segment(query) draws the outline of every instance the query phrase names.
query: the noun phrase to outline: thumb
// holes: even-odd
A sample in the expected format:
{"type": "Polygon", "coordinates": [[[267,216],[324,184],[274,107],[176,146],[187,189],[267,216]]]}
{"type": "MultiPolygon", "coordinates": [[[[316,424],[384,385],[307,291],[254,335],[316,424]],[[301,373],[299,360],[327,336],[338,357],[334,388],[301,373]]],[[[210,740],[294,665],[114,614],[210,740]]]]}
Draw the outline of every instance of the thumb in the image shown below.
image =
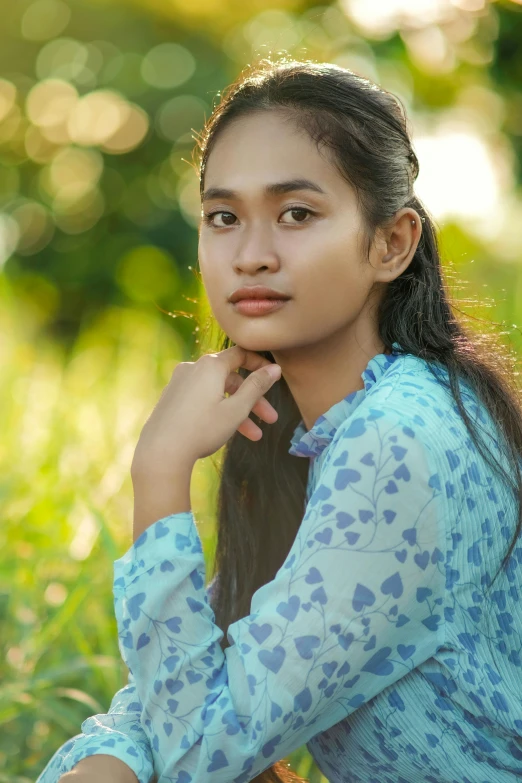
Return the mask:
{"type": "Polygon", "coordinates": [[[226,402],[235,407],[238,405],[246,407],[245,417],[251,412],[253,407],[261,398],[281,376],[282,371],[280,366],[275,364],[270,364],[258,369],[250,374],[244,381],[235,393],[228,398],[226,402]]]}
{"type": "Polygon", "coordinates": [[[269,374],[270,378],[270,387],[273,382],[280,379],[282,371],[280,366],[276,364],[271,364],[269,365],[265,365],[259,372],[263,370],[269,374]]]}
{"type": "Polygon", "coordinates": [[[256,398],[265,394],[276,381],[280,379],[282,371],[280,366],[276,364],[271,364],[261,367],[250,375],[243,384],[241,388],[247,387],[247,394],[251,397],[256,393],[256,398]]]}

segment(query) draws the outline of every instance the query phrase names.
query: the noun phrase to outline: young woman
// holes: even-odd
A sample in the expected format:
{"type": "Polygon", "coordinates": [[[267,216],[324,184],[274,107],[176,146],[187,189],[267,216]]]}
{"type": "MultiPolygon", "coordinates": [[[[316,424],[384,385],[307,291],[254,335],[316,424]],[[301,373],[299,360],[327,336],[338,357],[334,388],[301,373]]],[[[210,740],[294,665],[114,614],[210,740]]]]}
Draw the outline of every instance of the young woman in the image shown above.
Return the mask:
{"type": "Polygon", "coordinates": [[[93,715],[52,757],[37,783],[100,781],[195,783],[238,783],[295,780],[281,759],[304,744],[331,783],[507,783],[522,775],[522,632],[520,519],[522,420],[516,388],[493,354],[461,327],[448,300],[433,222],[412,189],[419,170],[402,107],[393,95],[349,71],[332,65],[284,61],[257,63],[226,91],[199,138],[202,206],[199,253],[202,277],[212,310],[226,337],[221,351],[178,366],[140,437],[131,470],[135,495],[134,544],[114,565],[115,606],[121,653],[130,671],[129,684],[115,695],[107,715],[93,715]],[[193,464],[226,444],[218,509],[217,577],[207,591],[205,565],[190,503],[189,484],[193,464]],[[239,290],[254,295],[258,286],[270,287],[282,298],[278,303],[236,303],[239,290]]]}

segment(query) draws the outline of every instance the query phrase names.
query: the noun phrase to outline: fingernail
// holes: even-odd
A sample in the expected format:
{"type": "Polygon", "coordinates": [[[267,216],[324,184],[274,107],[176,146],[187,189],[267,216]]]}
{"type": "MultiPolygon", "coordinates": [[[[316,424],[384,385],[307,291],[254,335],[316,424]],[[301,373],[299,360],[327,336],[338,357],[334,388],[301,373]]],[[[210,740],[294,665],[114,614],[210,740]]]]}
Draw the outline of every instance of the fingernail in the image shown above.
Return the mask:
{"type": "Polygon", "coordinates": [[[277,380],[280,376],[282,371],[280,366],[275,364],[272,364],[266,368],[272,378],[277,380]]]}

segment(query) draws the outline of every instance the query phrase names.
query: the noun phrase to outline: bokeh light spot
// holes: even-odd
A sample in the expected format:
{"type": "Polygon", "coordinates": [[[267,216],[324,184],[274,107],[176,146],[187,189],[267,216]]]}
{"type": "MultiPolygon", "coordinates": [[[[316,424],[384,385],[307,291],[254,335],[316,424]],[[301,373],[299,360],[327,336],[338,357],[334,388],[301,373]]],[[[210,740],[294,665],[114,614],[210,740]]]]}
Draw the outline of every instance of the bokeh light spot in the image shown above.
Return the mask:
{"type": "Polygon", "coordinates": [[[171,89],[179,86],[184,83],[193,75],[196,65],[195,59],[189,50],[177,43],[163,43],[152,48],[144,58],[141,67],[141,73],[144,80],[149,84],[160,89],[171,89]]]}
{"type": "Polygon", "coordinates": [[[172,295],[178,290],[180,284],[179,275],[174,259],[165,251],[157,247],[145,245],[133,249],[122,258],[119,264],[117,272],[117,280],[121,288],[131,300],[143,302],[172,295]]]}
{"type": "Polygon", "coordinates": [[[456,56],[440,26],[432,25],[421,29],[416,29],[402,32],[402,37],[406,44],[411,58],[418,67],[428,73],[450,73],[456,65],[456,56]]]}
{"type": "Polygon", "coordinates": [[[59,126],[64,126],[72,110],[78,99],[78,92],[72,85],[65,81],[57,79],[49,79],[36,84],[28,94],[26,102],[26,113],[33,124],[43,129],[48,129],[59,126]]]}
{"type": "Polygon", "coordinates": [[[70,20],[71,14],[69,7],[61,0],[37,0],[28,7],[23,16],[21,22],[21,31],[22,35],[26,40],[35,41],[44,41],[55,37],[61,33],[67,26],[70,20]]]}
{"type": "Polygon", "coordinates": [[[484,8],[486,4],[486,0],[451,0],[452,5],[465,11],[474,12],[480,11],[484,8]]]}
{"type": "Polygon", "coordinates": [[[17,222],[19,234],[19,239],[17,247],[17,253],[21,255],[31,255],[43,249],[49,242],[52,238],[54,233],[54,225],[47,210],[41,204],[32,201],[28,201],[18,206],[11,212],[11,217],[17,222]]]}
{"type": "Polygon", "coordinates": [[[72,38],[61,38],[50,41],[40,50],[36,62],[36,72],[39,79],[54,78],[73,81],[79,78],[88,65],[89,51],[86,45],[72,38]]]}
{"type": "Polygon", "coordinates": [[[19,230],[16,221],[9,215],[0,213],[0,270],[8,258],[12,255],[16,248],[19,237],[19,230]]]}
{"type": "Polygon", "coordinates": [[[97,184],[103,171],[103,158],[97,150],[84,150],[70,147],[62,150],[55,156],[48,169],[49,175],[47,182],[51,193],[59,197],[61,201],[74,200],[80,198],[97,184]],[[77,194],[70,199],[64,194],[68,192],[77,194]]]}
{"type": "Polygon", "coordinates": [[[75,191],[74,184],[66,191],[60,192],[53,202],[54,216],[55,223],[63,232],[73,235],[79,234],[89,230],[99,221],[105,211],[105,200],[103,195],[97,187],[80,196],[75,191]]]}
{"type": "Polygon", "coordinates": [[[79,99],[71,113],[67,125],[71,140],[78,144],[88,146],[102,144],[116,132],[126,120],[129,112],[129,105],[119,94],[110,90],[99,90],[88,94],[79,99]]]}
{"type": "Polygon", "coordinates": [[[424,27],[441,21],[451,15],[452,7],[449,0],[398,0],[341,0],[342,6],[350,18],[364,31],[374,37],[388,37],[396,30],[402,27],[424,27]]]}
{"type": "Polygon", "coordinates": [[[430,131],[426,130],[416,135],[414,142],[420,165],[420,172],[415,189],[419,196],[429,207],[436,219],[456,218],[468,224],[474,232],[486,238],[496,232],[502,209],[502,192],[513,188],[510,161],[500,148],[495,149],[470,125],[449,116],[430,131]]]}
{"type": "Polygon", "coordinates": [[[181,213],[187,223],[193,227],[198,227],[201,216],[201,201],[199,185],[199,181],[193,170],[186,170],[180,178],[178,185],[178,202],[181,213]]]}
{"type": "Polygon", "coordinates": [[[145,111],[135,104],[130,104],[128,113],[123,121],[115,132],[109,137],[105,141],[102,147],[102,151],[113,154],[123,154],[133,149],[143,141],[149,129],[149,118],[145,111]]]}
{"type": "Polygon", "coordinates": [[[59,606],[63,604],[67,597],[68,593],[67,588],[62,583],[54,582],[48,583],[48,585],[44,593],[44,599],[50,606],[59,606]]]}
{"type": "Polygon", "coordinates": [[[298,19],[285,11],[274,9],[267,9],[256,16],[245,25],[243,34],[254,50],[266,46],[278,49],[289,49],[296,46],[300,42],[302,35],[298,19]]]}
{"type": "Polygon", "coordinates": [[[0,122],[8,115],[14,105],[16,98],[16,87],[10,82],[0,78],[0,122]]]}
{"type": "Polygon", "coordinates": [[[169,141],[175,141],[181,136],[191,131],[192,128],[198,129],[202,126],[208,106],[200,99],[191,95],[182,95],[170,99],[161,106],[156,116],[156,120],[155,125],[158,132],[163,138],[169,141]]]}
{"type": "Polygon", "coordinates": [[[32,125],[27,128],[25,136],[25,147],[26,153],[29,158],[37,163],[44,164],[49,162],[60,148],[55,142],[51,142],[42,132],[40,128],[32,125]]]}

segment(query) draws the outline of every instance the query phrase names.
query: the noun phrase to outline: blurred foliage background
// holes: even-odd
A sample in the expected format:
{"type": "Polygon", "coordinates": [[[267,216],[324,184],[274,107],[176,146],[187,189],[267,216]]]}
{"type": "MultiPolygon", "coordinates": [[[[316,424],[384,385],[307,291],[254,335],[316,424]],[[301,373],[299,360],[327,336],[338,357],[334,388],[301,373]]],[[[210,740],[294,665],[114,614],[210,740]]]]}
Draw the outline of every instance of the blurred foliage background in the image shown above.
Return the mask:
{"type": "MultiPolygon", "coordinates": [[[[112,563],[131,545],[132,497],[129,470],[138,435],[177,362],[196,359],[209,310],[197,271],[198,184],[192,154],[195,139],[221,90],[253,59],[283,51],[297,58],[334,62],[371,78],[400,97],[406,106],[422,170],[415,189],[437,219],[448,277],[462,312],[478,331],[492,328],[519,353],[522,232],[522,0],[342,0],[321,5],[303,0],[220,0],[0,0],[0,330],[2,437],[0,444],[0,495],[3,510],[0,531],[0,783],[33,782],[60,744],[77,733],[84,718],[107,710],[114,692],[126,683],[127,671],[119,656],[112,600],[112,563]]],[[[212,564],[216,471],[212,460],[198,461],[191,495],[208,566],[212,564]]],[[[304,747],[289,758],[294,769],[314,783],[326,783],[304,747]]]]}

